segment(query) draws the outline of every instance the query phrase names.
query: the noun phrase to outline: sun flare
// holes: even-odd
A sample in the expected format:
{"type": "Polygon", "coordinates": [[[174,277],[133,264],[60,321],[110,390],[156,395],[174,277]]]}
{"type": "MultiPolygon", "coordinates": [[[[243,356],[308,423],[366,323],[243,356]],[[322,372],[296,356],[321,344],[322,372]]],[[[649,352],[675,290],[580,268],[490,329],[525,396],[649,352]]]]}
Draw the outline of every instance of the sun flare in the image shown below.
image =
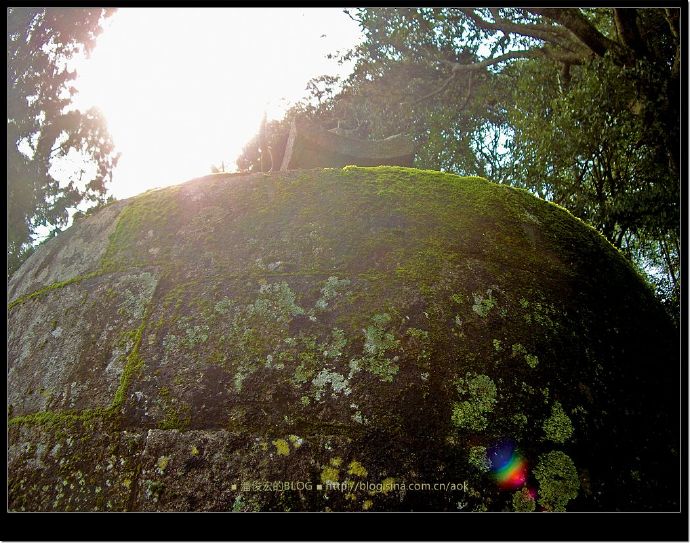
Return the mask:
{"type": "Polygon", "coordinates": [[[108,21],[91,57],[78,66],[79,107],[97,106],[104,114],[118,149],[122,154],[111,188],[115,197],[124,198],[152,188],[170,185],[210,172],[210,165],[224,163],[226,170],[232,170],[244,144],[255,134],[264,111],[272,118],[279,118],[289,106],[304,96],[306,83],[310,78],[324,73],[344,75],[349,68],[326,58],[326,54],[352,47],[359,37],[356,25],[339,9],[294,9],[272,8],[250,9],[130,9],[120,9],[108,21]]]}

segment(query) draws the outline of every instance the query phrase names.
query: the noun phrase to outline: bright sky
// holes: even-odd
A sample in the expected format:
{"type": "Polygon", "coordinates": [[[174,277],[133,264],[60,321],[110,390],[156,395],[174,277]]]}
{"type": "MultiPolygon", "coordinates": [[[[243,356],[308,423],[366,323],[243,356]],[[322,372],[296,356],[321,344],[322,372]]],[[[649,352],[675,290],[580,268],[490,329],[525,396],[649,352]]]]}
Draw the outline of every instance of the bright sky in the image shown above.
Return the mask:
{"type": "Polygon", "coordinates": [[[122,8],[108,20],[91,58],[77,66],[79,77],[75,85],[79,89],[78,107],[98,106],[106,116],[110,133],[122,155],[109,189],[119,200],[156,187],[167,186],[210,173],[212,164],[219,165],[224,160],[226,171],[235,169],[235,160],[245,144],[257,131],[265,109],[269,118],[280,118],[289,105],[304,97],[307,80],[322,74],[347,75],[352,66],[339,66],[335,60],[326,59],[327,54],[352,47],[361,38],[357,26],[340,8],[169,8],[122,8]]]}

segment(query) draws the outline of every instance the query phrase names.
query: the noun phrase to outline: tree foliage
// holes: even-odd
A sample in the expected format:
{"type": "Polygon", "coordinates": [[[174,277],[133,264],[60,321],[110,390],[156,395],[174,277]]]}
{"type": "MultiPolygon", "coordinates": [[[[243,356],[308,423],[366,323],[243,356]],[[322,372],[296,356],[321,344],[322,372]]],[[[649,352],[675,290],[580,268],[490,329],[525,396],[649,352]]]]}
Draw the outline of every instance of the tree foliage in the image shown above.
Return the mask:
{"type": "Polygon", "coordinates": [[[8,232],[7,236],[8,278],[32,251],[38,228],[51,229],[53,234],[68,223],[70,210],[74,210],[80,203],[100,204],[106,201],[106,187],[118,158],[103,118],[96,109],[83,112],[70,107],[76,90],[71,84],[77,75],[69,69],[68,61],[83,52],[90,52],[101,29],[100,23],[113,9],[35,8],[7,8],[7,180],[8,232]]]}
{"type": "Polygon", "coordinates": [[[360,26],[365,40],[340,58],[355,61],[354,72],[337,88],[331,77],[312,81],[307,109],[310,116],[327,124],[335,119],[366,128],[362,133],[375,139],[401,132],[412,134],[417,144],[417,166],[488,177],[498,182],[524,187],[543,198],[555,201],[595,227],[644,271],[657,288],[660,296],[677,315],[679,295],[680,131],[680,9],[478,8],[365,8],[347,12],[360,26]]]}

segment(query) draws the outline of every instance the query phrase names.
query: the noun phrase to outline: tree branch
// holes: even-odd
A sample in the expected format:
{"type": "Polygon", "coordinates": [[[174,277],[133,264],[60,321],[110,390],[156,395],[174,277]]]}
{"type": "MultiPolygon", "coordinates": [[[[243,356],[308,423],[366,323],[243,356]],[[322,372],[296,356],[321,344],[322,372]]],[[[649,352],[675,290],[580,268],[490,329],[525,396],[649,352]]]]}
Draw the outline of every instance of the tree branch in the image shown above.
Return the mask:
{"type": "Polygon", "coordinates": [[[410,105],[414,105],[418,103],[428,99],[443,92],[455,78],[457,74],[456,72],[451,72],[451,75],[442,83],[440,87],[429,93],[417,99],[410,103],[410,105]]]}
{"type": "Polygon", "coordinates": [[[541,15],[558,23],[567,29],[592,51],[599,56],[603,56],[610,49],[616,46],[616,43],[606,37],[597,30],[577,8],[532,8],[528,10],[533,14],[541,15]]]}
{"type": "Polygon", "coordinates": [[[462,103],[458,108],[460,110],[464,110],[468,103],[471,96],[472,90],[473,76],[473,72],[470,72],[468,77],[468,81],[467,90],[464,99],[462,103]]]}
{"type": "Polygon", "coordinates": [[[509,52],[502,55],[479,62],[467,64],[463,64],[442,59],[432,59],[450,67],[451,67],[452,71],[458,73],[468,71],[479,71],[490,66],[509,60],[523,58],[533,58],[541,56],[540,49],[527,49],[529,50],[513,51],[509,52]]]}
{"type": "MultiPolygon", "coordinates": [[[[452,71],[450,77],[445,80],[440,87],[429,93],[413,101],[408,105],[414,105],[425,100],[426,100],[443,92],[456,77],[458,72],[452,71]]],[[[473,72],[470,70],[468,77],[468,82],[467,89],[462,104],[457,108],[460,110],[464,109],[469,101],[472,92],[473,78],[473,72]]]]}
{"type": "Polygon", "coordinates": [[[665,11],[665,17],[672,33],[677,43],[680,35],[680,27],[679,25],[680,9],[666,8],[665,11]]]}
{"type": "Polygon", "coordinates": [[[670,257],[667,245],[665,239],[661,238],[661,244],[663,252],[668,269],[669,273],[671,277],[674,290],[677,288],[677,281],[676,277],[670,257]]]}
{"type": "Polygon", "coordinates": [[[61,145],[52,148],[49,153],[48,156],[49,159],[54,158],[57,154],[59,152],[64,153],[66,149],[65,144],[69,142],[66,142],[61,145]]]}
{"type": "Polygon", "coordinates": [[[554,41],[556,37],[565,38],[566,36],[561,27],[539,24],[519,24],[500,17],[497,9],[491,9],[495,22],[488,21],[479,16],[472,8],[464,8],[460,10],[467,16],[474,21],[477,26],[485,30],[491,30],[503,32],[504,34],[513,33],[535,38],[547,42],[554,41]]]}
{"type": "Polygon", "coordinates": [[[579,65],[583,64],[585,60],[594,55],[590,51],[579,53],[560,51],[547,45],[547,46],[537,50],[546,57],[569,66],[574,65],[579,65]]]}
{"type": "Polygon", "coordinates": [[[556,61],[562,62],[573,65],[579,65],[583,63],[585,59],[579,54],[563,52],[547,45],[541,48],[537,48],[518,51],[512,51],[496,57],[487,59],[480,62],[468,64],[463,64],[442,59],[432,59],[450,67],[454,73],[479,71],[490,66],[513,59],[536,58],[541,58],[546,57],[556,61]]]}
{"type": "Polygon", "coordinates": [[[560,74],[561,92],[566,92],[568,89],[570,84],[571,78],[570,70],[571,64],[567,63],[563,63],[562,68],[560,74]]]}
{"type": "Polygon", "coordinates": [[[637,10],[633,8],[624,9],[620,8],[614,8],[614,19],[618,33],[623,44],[630,49],[639,57],[643,57],[647,56],[647,49],[641,37],[637,23],[637,10]]]}
{"type": "MultiPolygon", "coordinates": [[[[486,20],[472,9],[464,8],[459,10],[473,21],[477,27],[487,30],[503,32],[505,38],[512,34],[516,34],[537,39],[546,43],[543,47],[520,52],[510,52],[498,57],[474,64],[475,68],[453,68],[462,70],[479,69],[513,58],[532,58],[540,56],[545,56],[556,61],[572,65],[581,64],[588,58],[592,56],[592,49],[570,30],[561,23],[559,25],[515,23],[501,17],[498,9],[493,8],[489,9],[494,18],[494,22],[486,20]]],[[[592,31],[597,32],[592,26],[592,31]]],[[[449,64],[447,60],[443,62],[449,64]]]]}

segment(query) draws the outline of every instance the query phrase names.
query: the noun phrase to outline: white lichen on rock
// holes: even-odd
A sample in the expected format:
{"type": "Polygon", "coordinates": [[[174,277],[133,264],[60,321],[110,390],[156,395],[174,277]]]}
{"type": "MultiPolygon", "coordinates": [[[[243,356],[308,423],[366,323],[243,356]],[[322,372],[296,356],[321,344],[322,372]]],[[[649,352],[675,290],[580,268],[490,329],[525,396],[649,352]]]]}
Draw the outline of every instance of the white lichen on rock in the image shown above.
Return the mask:
{"type": "Polygon", "coordinates": [[[321,290],[321,296],[315,303],[315,309],[322,311],[326,310],[330,301],[340,294],[339,291],[350,285],[351,281],[346,279],[340,280],[334,276],[330,276],[321,290]]]}
{"type": "Polygon", "coordinates": [[[364,352],[362,357],[350,361],[351,374],[359,369],[363,369],[377,376],[383,381],[392,382],[399,369],[398,362],[399,356],[388,357],[388,352],[400,347],[400,341],[392,334],[386,330],[392,318],[386,313],[376,314],[371,318],[372,324],[363,329],[364,337],[364,352]]]}
{"type": "Polygon", "coordinates": [[[323,368],[312,381],[312,384],[315,390],[314,395],[317,401],[321,399],[322,394],[324,394],[326,385],[330,384],[332,391],[332,397],[335,397],[339,394],[349,395],[351,392],[349,385],[349,381],[342,374],[323,368]]]}

